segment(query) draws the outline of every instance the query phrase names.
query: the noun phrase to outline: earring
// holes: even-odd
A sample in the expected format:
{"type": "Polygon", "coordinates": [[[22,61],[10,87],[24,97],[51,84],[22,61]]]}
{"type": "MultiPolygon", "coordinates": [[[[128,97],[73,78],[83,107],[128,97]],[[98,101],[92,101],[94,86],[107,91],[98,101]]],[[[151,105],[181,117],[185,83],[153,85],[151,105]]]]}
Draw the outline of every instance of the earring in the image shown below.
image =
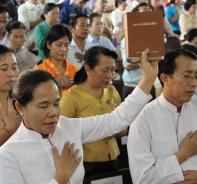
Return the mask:
{"type": "Polygon", "coordinates": [[[20,115],[22,116],[23,114],[21,111],[20,115]]]}
{"type": "Polygon", "coordinates": [[[86,74],[89,75],[89,73],[86,74]]]}

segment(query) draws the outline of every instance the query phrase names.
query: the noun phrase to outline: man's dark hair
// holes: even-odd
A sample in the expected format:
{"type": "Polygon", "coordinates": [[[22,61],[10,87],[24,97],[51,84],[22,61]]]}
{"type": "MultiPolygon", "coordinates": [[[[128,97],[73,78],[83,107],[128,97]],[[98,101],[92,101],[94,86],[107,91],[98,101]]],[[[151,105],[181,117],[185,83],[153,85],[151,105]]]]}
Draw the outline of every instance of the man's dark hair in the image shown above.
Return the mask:
{"type": "Polygon", "coordinates": [[[89,17],[90,22],[90,26],[91,26],[95,17],[101,17],[103,16],[99,13],[95,12],[96,13],[91,13],[89,17]]]}
{"type": "Polygon", "coordinates": [[[177,50],[167,52],[165,55],[164,59],[159,61],[158,67],[159,67],[158,77],[163,88],[164,86],[164,85],[160,78],[160,75],[163,73],[168,75],[172,75],[174,72],[177,66],[175,61],[178,57],[182,55],[185,56],[189,57],[195,60],[197,60],[197,56],[191,51],[183,49],[175,49],[177,50]]]}
{"type": "Polygon", "coordinates": [[[79,14],[77,15],[70,20],[69,25],[70,27],[71,25],[74,29],[76,27],[77,21],[79,18],[83,17],[88,19],[88,16],[84,14],[79,14]]]}

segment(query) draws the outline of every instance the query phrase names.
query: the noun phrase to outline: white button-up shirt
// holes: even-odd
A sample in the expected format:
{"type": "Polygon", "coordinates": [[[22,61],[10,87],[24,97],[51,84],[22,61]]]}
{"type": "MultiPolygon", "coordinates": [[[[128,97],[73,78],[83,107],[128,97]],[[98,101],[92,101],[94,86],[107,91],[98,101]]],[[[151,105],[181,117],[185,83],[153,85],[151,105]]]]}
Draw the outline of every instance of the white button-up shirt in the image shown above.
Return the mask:
{"type": "MultiPolygon", "coordinates": [[[[54,133],[49,135],[48,139],[43,139],[39,133],[28,129],[22,123],[17,131],[0,149],[0,183],[5,184],[9,183],[16,184],[58,184],[54,178],[57,171],[55,167],[51,148],[53,144],[57,149],[61,156],[64,145],[68,141],[75,144],[75,149],[79,149],[80,151],[78,156],[83,156],[83,151],[82,144],[91,142],[111,136],[127,127],[134,119],[146,103],[150,100],[150,96],[146,95],[138,86],[123,104],[117,107],[116,110],[109,114],[86,118],[68,118],[61,116],[54,133]]],[[[70,184],[82,184],[83,182],[84,173],[83,160],[82,160],[70,179],[70,184]]]]}
{"type": "Polygon", "coordinates": [[[27,38],[25,44],[24,44],[25,46],[29,44],[28,43],[32,42],[33,39],[34,41],[34,29],[30,29],[30,22],[34,22],[32,21],[38,20],[43,12],[43,8],[41,4],[35,5],[31,3],[28,1],[24,2],[26,3],[20,5],[18,9],[18,20],[24,24],[27,30],[27,38]]]}
{"type": "Polygon", "coordinates": [[[163,95],[163,94],[155,100],[145,106],[145,107],[139,115],[135,120],[130,127],[130,129],[127,147],[128,147],[129,164],[133,182],[135,184],[171,184],[179,182],[184,180],[182,171],[191,170],[197,170],[197,155],[190,158],[184,162],[180,165],[175,155],[175,154],[179,149],[180,144],[189,132],[197,130],[197,107],[191,103],[186,103],[182,106],[181,113],[177,113],[177,107],[172,104],[166,100],[163,95]]]}
{"type": "Polygon", "coordinates": [[[78,61],[79,60],[75,58],[74,54],[77,52],[78,52],[84,55],[87,50],[94,45],[92,45],[92,44],[86,41],[85,42],[84,48],[83,52],[79,49],[75,41],[74,40],[73,38],[70,44],[69,51],[67,55],[67,60],[71,63],[77,65],[80,69],[83,63],[78,61]]]}

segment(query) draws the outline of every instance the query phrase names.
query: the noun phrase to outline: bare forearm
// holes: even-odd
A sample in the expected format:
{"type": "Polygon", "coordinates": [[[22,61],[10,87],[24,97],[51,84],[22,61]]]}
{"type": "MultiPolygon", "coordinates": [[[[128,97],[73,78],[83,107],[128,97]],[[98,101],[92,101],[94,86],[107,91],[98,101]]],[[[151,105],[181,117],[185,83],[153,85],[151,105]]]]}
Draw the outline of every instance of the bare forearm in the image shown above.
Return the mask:
{"type": "Polygon", "coordinates": [[[171,28],[169,23],[167,19],[165,17],[163,18],[164,24],[164,25],[168,33],[172,36],[174,33],[171,28]]]}
{"type": "Polygon", "coordinates": [[[139,64],[131,64],[127,66],[124,68],[128,71],[129,71],[139,68],[139,64]]]}
{"type": "Polygon", "coordinates": [[[170,19],[170,23],[173,24],[179,17],[179,13],[178,12],[170,19]]]}
{"type": "Polygon", "coordinates": [[[112,7],[109,7],[108,8],[107,7],[105,11],[106,13],[110,13],[116,8],[112,7]]]}
{"type": "Polygon", "coordinates": [[[58,183],[59,184],[67,184],[69,182],[69,178],[65,177],[65,171],[62,172],[58,171],[57,172],[54,178],[58,183]]]}
{"type": "Polygon", "coordinates": [[[30,22],[30,29],[34,29],[35,27],[36,26],[43,21],[41,20],[43,19],[37,19],[37,20],[30,22]]]}

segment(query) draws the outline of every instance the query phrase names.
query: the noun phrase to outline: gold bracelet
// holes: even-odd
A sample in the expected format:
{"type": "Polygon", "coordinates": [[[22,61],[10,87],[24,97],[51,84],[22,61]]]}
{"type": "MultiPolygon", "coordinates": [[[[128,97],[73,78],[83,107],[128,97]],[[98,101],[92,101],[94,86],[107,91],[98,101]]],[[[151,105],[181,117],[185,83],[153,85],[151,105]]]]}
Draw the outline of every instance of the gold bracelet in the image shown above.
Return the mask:
{"type": "Polygon", "coordinates": [[[11,136],[12,136],[12,133],[4,127],[3,129],[11,136]]]}

